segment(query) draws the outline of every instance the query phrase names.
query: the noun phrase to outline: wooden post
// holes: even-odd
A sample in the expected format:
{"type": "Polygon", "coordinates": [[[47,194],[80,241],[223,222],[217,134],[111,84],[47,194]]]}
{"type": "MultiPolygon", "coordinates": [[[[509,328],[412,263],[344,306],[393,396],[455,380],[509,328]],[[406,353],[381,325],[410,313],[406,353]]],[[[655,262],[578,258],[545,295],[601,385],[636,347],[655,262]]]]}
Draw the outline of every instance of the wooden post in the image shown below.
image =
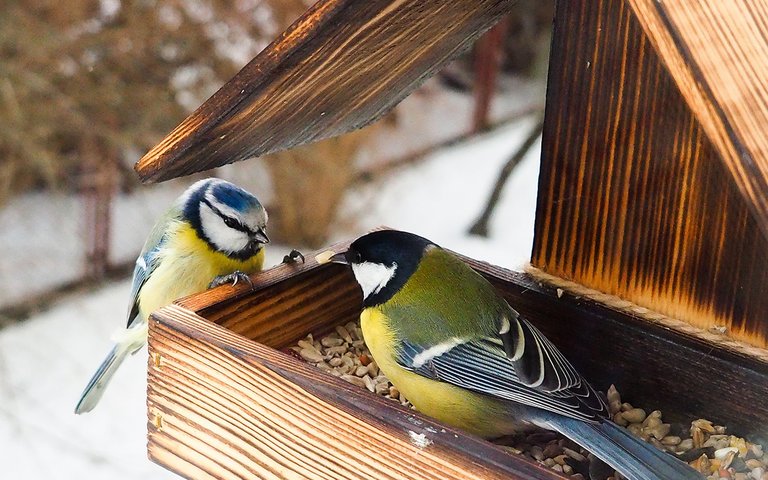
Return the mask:
{"type": "Polygon", "coordinates": [[[85,146],[83,151],[85,174],[81,181],[81,191],[84,199],[86,256],[85,272],[87,277],[94,279],[104,278],[109,266],[111,227],[111,208],[115,184],[115,165],[109,158],[104,159],[96,140],[90,135],[85,135],[85,146]]]}
{"type": "Polygon", "coordinates": [[[492,98],[495,90],[504,42],[508,28],[508,19],[503,19],[481,37],[476,43],[474,49],[474,94],[475,102],[472,125],[472,132],[477,133],[487,129],[489,122],[489,116],[492,98]]]}

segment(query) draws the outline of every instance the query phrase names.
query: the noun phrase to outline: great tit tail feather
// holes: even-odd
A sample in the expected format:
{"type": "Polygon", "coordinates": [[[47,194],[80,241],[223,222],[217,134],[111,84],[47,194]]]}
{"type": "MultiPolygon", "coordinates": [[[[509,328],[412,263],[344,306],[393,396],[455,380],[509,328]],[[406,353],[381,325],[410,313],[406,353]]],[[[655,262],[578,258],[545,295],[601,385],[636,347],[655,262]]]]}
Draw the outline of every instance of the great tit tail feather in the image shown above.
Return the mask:
{"type": "Polygon", "coordinates": [[[630,480],[703,480],[703,476],[687,464],[669,453],[661,451],[657,447],[633,436],[630,432],[610,421],[594,423],[559,416],[547,422],[553,428],[582,446],[630,480]]]}
{"type": "Polygon", "coordinates": [[[103,361],[86,386],[79,400],[75,409],[75,414],[80,414],[90,412],[97,404],[101,398],[109,382],[126,356],[134,350],[131,345],[121,344],[116,344],[103,361]]]}

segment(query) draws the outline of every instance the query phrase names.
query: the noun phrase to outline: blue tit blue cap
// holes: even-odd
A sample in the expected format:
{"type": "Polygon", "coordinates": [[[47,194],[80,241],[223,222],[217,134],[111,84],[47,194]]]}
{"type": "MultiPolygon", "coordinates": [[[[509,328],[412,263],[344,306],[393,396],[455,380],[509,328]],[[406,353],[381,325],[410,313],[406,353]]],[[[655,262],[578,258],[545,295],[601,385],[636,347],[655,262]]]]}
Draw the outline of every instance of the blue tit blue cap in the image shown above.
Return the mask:
{"type": "Polygon", "coordinates": [[[236,186],[230,183],[223,182],[214,184],[211,189],[211,194],[220,202],[238,211],[242,212],[262,206],[255,196],[236,186]]]}

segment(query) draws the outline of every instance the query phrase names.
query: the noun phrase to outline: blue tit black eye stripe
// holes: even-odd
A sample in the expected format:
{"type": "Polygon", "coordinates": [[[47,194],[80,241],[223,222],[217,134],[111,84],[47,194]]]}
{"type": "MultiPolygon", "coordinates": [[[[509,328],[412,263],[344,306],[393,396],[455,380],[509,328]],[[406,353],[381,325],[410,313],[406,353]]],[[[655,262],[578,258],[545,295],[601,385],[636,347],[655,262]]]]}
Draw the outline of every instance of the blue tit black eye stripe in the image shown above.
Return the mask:
{"type": "Polygon", "coordinates": [[[221,218],[228,227],[245,233],[249,235],[255,234],[256,233],[238,220],[225,214],[205,198],[203,198],[202,201],[204,203],[221,218]]]}

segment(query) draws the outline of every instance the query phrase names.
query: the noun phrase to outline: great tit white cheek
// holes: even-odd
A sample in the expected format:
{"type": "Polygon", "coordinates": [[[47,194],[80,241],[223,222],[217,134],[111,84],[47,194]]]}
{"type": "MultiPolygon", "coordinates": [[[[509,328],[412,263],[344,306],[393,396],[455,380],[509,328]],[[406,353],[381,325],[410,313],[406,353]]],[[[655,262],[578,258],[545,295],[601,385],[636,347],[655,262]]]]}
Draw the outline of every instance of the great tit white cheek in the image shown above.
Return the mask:
{"type": "Polygon", "coordinates": [[[389,266],[383,264],[368,262],[356,263],[351,264],[352,269],[356,279],[360,285],[363,292],[363,297],[367,299],[370,295],[375,294],[382,290],[394,276],[397,269],[397,264],[395,263],[389,266]]]}

